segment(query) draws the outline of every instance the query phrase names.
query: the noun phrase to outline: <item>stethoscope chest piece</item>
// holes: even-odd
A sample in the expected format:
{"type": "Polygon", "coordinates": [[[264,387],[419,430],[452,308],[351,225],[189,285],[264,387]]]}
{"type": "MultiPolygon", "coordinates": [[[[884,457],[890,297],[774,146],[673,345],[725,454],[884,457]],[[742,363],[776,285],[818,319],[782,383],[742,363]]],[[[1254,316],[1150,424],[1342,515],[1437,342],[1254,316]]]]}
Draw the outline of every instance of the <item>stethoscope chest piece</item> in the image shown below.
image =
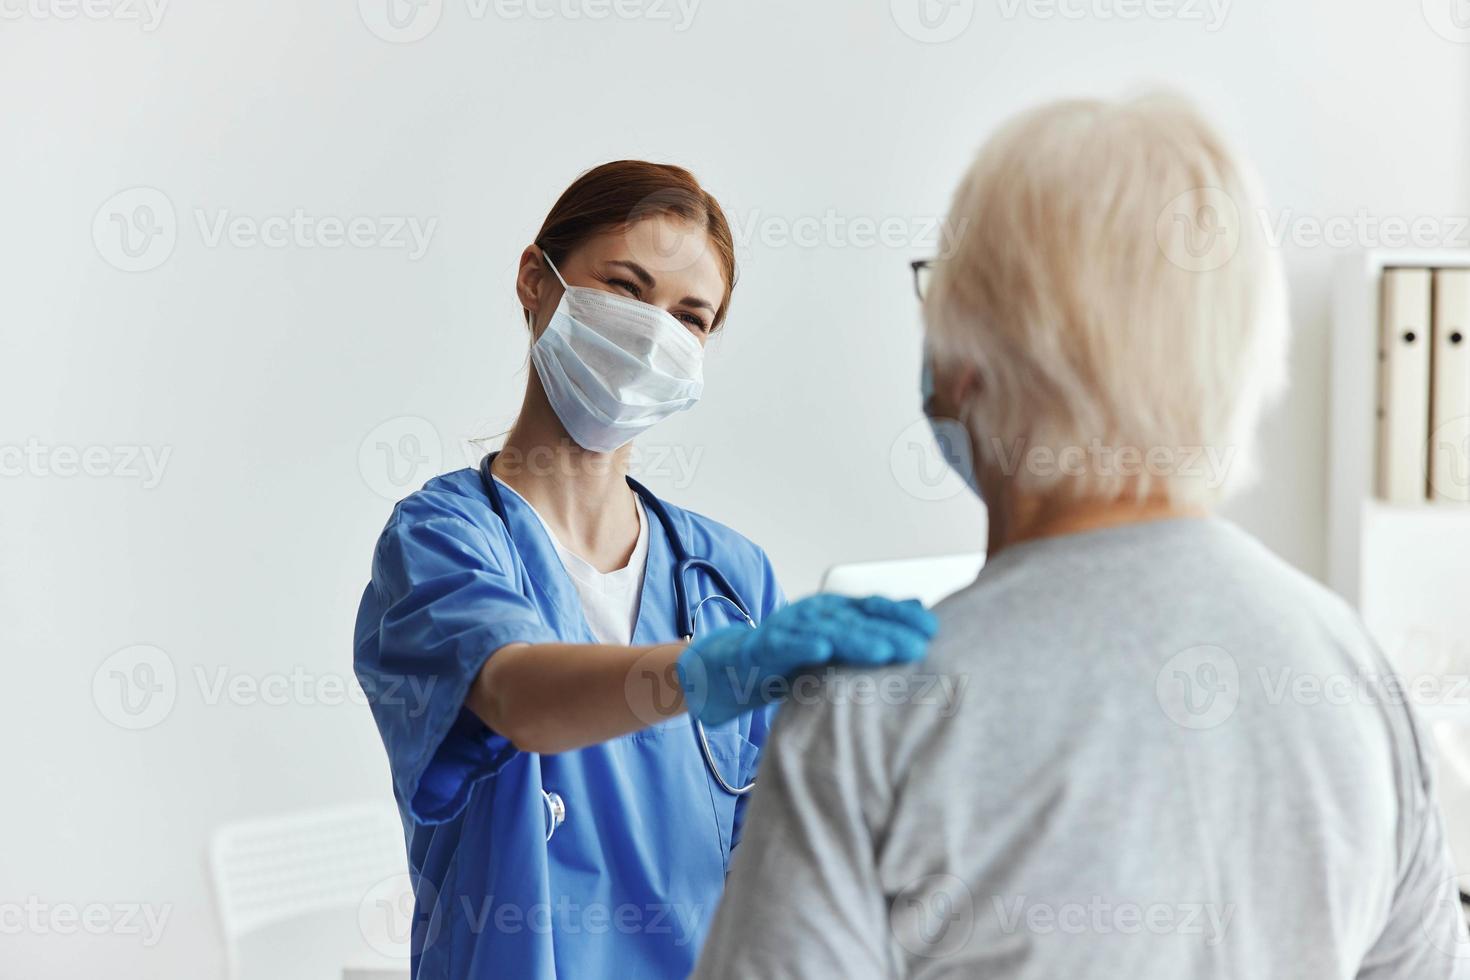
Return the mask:
{"type": "Polygon", "coordinates": [[[566,814],[566,806],[562,797],[556,792],[543,790],[542,794],[544,803],[546,807],[546,841],[549,842],[557,829],[565,822],[566,814]]]}

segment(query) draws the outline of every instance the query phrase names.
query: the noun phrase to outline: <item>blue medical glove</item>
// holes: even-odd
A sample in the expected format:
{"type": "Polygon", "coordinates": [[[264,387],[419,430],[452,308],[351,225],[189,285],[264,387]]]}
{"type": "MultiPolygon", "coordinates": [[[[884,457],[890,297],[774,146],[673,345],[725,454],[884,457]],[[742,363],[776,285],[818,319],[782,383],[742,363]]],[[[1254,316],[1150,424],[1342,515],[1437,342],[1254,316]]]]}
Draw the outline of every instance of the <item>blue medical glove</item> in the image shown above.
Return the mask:
{"type": "Polygon", "coordinates": [[[937,629],[937,619],[916,600],[895,601],[879,597],[855,598],[821,593],[793,603],[770,615],[755,630],[745,625],[727,626],[695,639],[678,658],[677,671],[689,712],[706,725],[718,724],[761,705],[785,692],[769,681],[835,662],[869,667],[920,660],[937,629]]]}

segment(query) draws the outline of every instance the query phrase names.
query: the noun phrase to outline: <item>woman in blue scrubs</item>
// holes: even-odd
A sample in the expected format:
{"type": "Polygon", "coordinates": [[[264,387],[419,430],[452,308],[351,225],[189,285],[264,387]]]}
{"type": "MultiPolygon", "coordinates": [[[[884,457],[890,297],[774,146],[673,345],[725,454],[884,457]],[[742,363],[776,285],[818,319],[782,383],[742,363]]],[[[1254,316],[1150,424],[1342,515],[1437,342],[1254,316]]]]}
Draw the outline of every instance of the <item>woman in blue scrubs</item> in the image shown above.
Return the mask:
{"type": "Polygon", "coordinates": [[[412,963],[414,978],[681,978],[691,970],[719,898],[748,797],[737,793],[750,782],[785,678],[828,663],[885,664],[921,657],[935,623],[917,604],[818,595],[787,605],[763,551],[724,525],[653,498],[627,479],[632,439],[659,420],[693,405],[702,390],[704,345],[724,320],[735,276],[732,234],[718,203],[682,168],[625,160],[593,169],[568,187],[521,258],[515,287],[532,337],[532,364],[522,408],[502,451],[482,466],[437,477],[397,505],[379,540],[355,629],[355,667],[387,749],[417,896],[412,963]],[[675,568],[685,554],[710,560],[684,576],[695,629],[680,628],[675,568]]]}

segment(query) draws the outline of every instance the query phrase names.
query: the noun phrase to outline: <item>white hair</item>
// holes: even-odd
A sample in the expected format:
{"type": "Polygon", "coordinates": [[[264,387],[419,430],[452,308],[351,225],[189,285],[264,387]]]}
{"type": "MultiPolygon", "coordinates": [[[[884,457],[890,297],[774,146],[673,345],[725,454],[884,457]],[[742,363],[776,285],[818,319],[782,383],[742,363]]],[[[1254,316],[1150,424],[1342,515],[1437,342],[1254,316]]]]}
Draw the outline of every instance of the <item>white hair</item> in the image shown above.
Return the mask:
{"type": "Polygon", "coordinates": [[[1194,109],[1176,97],[1153,95],[1115,103],[1087,100],[1055,102],[1013,119],[989,140],[955,194],[948,227],[963,229],[950,254],[939,257],[925,300],[927,340],[939,366],[969,365],[977,372],[978,390],[964,417],[986,470],[1026,493],[1111,499],[1162,494],[1174,502],[1210,502],[1249,473],[1250,441],[1264,403],[1284,386],[1287,336],[1286,298],[1278,257],[1266,238],[1257,183],[1194,109]]]}

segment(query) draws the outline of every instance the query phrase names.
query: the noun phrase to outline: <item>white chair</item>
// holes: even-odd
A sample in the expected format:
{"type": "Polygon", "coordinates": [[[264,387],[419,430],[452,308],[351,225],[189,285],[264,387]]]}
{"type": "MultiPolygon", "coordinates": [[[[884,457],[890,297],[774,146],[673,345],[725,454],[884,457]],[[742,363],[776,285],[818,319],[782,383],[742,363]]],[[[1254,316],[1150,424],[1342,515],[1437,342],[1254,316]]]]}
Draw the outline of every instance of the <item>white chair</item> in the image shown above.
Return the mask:
{"type": "Polygon", "coordinates": [[[402,829],[396,809],[390,804],[347,805],[231,824],[216,830],[210,843],[210,864],[232,980],[260,977],[275,980],[339,980],[346,971],[363,970],[372,976],[408,977],[408,927],[412,920],[412,903],[402,829]]]}
{"type": "Polygon", "coordinates": [[[1452,852],[1456,859],[1462,891],[1470,895],[1470,721],[1457,721],[1442,719],[1434,724],[1438,768],[1437,783],[1446,832],[1452,852]]]}
{"type": "Polygon", "coordinates": [[[866,595],[875,594],[895,599],[917,598],[927,607],[931,607],[942,599],[973,582],[984,563],[985,553],[967,553],[953,555],[842,564],[829,568],[822,581],[821,590],[846,595],[866,595]]]}

